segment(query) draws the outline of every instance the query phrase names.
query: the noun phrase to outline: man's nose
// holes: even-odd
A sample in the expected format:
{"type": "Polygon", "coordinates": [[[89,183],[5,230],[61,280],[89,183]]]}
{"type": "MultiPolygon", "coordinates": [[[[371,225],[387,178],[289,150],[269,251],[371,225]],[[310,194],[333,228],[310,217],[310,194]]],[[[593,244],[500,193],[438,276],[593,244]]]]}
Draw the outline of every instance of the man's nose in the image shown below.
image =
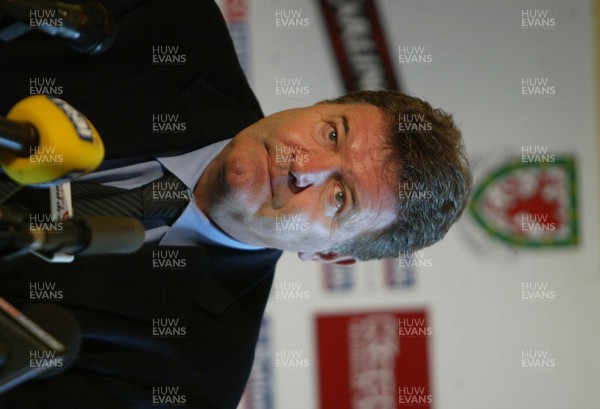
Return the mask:
{"type": "Polygon", "coordinates": [[[290,174],[293,176],[295,185],[300,188],[305,188],[312,185],[321,185],[331,178],[340,174],[340,166],[339,159],[333,156],[323,155],[325,156],[318,157],[308,156],[305,161],[295,161],[290,168],[290,174]]]}

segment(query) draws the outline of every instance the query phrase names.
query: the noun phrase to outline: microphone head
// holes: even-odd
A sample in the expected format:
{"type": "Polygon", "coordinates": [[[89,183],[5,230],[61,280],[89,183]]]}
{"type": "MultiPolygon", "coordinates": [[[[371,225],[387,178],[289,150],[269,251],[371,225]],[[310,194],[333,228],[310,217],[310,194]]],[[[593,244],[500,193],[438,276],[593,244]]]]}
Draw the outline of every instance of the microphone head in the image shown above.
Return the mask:
{"type": "Polygon", "coordinates": [[[75,318],[68,310],[55,304],[39,304],[28,307],[23,313],[17,310],[5,300],[0,297],[0,394],[1,394],[32,378],[49,378],[62,374],[77,360],[81,347],[81,330],[75,318]]]}
{"type": "Polygon", "coordinates": [[[55,304],[36,304],[28,307],[23,310],[24,314],[65,346],[65,351],[61,354],[55,357],[61,360],[61,365],[42,372],[36,376],[36,379],[51,378],[64,373],[78,358],[81,347],[81,332],[78,323],[72,314],[66,309],[55,304]]]}
{"type": "Polygon", "coordinates": [[[86,18],[82,21],[80,31],[80,38],[70,42],[72,48],[81,53],[93,55],[99,54],[107,50],[113,43],[117,34],[117,25],[112,15],[103,5],[96,3],[84,3],[79,5],[85,14],[86,18]]]}
{"type": "Polygon", "coordinates": [[[21,184],[41,187],[57,184],[94,170],[100,165],[104,157],[104,146],[98,132],[87,118],[66,102],[57,98],[50,98],[45,95],[33,95],[20,101],[8,112],[7,119],[30,123],[36,129],[39,136],[39,146],[30,146],[30,156],[25,157],[6,151],[0,151],[0,162],[5,173],[12,179],[21,184]]]}

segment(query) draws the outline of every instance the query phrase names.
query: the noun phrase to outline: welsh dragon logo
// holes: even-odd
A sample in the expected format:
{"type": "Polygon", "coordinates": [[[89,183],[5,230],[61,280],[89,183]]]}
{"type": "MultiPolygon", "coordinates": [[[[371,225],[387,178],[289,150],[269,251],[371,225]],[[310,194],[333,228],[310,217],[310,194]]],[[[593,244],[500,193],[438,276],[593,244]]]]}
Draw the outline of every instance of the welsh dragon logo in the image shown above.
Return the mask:
{"type": "Polygon", "coordinates": [[[566,246],[576,246],[578,242],[578,224],[575,159],[569,156],[555,156],[552,161],[529,163],[517,160],[506,163],[492,171],[476,186],[469,207],[470,213],[479,225],[490,235],[512,246],[532,248],[566,246]]]}

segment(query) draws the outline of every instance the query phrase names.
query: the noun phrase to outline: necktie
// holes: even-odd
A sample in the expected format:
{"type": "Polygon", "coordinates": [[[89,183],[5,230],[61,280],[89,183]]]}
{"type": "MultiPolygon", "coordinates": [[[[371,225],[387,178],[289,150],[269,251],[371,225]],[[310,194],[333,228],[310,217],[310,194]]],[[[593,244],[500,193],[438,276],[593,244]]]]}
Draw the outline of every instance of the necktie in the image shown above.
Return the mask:
{"type": "Polygon", "coordinates": [[[113,216],[132,217],[142,220],[149,220],[162,219],[171,224],[183,212],[190,200],[188,188],[174,175],[168,172],[164,176],[137,188],[129,189],[84,182],[72,182],[71,186],[73,206],[75,215],[88,216],[113,216]]]}
{"type": "MultiPolygon", "coordinates": [[[[79,182],[75,181],[71,183],[72,199],[75,215],[84,216],[111,216],[132,217],[142,220],[163,220],[169,225],[173,223],[186,207],[190,199],[190,193],[185,185],[175,176],[168,171],[165,175],[140,187],[132,189],[127,189],[87,182],[79,182]]],[[[24,188],[6,202],[23,205],[30,212],[49,213],[49,197],[47,189],[24,188]]],[[[19,185],[0,174],[0,202],[20,186],[19,185]]]]}

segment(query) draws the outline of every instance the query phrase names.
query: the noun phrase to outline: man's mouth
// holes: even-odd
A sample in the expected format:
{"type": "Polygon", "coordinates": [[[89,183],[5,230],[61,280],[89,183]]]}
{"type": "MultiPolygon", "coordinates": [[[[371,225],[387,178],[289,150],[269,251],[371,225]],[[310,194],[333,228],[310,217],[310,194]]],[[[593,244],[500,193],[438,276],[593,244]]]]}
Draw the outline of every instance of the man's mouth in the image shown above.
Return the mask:
{"type": "Polygon", "coordinates": [[[273,160],[271,156],[271,154],[267,146],[265,144],[265,147],[267,155],[267,171],[266,173],[269,179],[269,183],[272,199],[274,196],[274,189],[273,182],[274,184],[273,167],[273,160]]]}

